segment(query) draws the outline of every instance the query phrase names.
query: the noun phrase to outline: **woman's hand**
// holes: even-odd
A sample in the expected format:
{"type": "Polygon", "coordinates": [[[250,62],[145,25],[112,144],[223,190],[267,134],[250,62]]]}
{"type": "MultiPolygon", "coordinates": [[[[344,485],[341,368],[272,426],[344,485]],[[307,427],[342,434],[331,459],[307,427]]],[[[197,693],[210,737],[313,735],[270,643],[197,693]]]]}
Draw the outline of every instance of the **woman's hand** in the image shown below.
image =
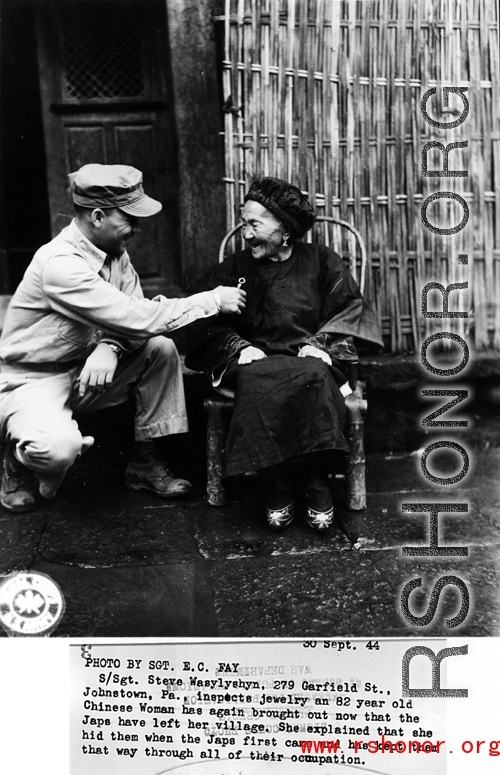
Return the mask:
{"type": "Polygon", "coordinates": [[[254,361],[262,359],[267,357],[265,353],[261,350],[252,346],[250,346],[243,349],[240,353],[238,364],[248,364],[254,361]]]}
{"type": "Polygon", "coordinates": [[[79,395],[84,396],[88,389],[90,393],[101,393],[111,385],[118,362],[118,355],[105,343],[99,343],[86,361],[79,377],[79,395]]]}
{"type": "Polygon", "coordinates": [[[331,358],[329,354],[311,345],[305,345],[298,354],[298,357],[312,357],[319,358],[324,361],[327,365],[331,366],[332,362],[331,358]]]}

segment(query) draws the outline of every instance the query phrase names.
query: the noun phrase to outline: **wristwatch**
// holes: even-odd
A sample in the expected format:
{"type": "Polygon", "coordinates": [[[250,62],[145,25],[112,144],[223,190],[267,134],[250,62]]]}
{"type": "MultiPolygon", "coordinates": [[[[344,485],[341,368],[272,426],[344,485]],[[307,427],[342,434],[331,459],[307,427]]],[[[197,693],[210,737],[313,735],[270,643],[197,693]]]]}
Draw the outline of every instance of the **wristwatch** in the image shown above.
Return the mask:
{"type": "MultiPolygon", "coordinates": [[[[221,298],[218,292],[214,290],[211,291],[211,292],[215,299],[217,306],[217,315],[221,312],[222,304],[221,298]]],[[[208,314],[210,313],[205,313],[208,314]]]]}
{"type": "Polygon", "coordinates": [[[118,345],[116,343],[110,342],[105,341],[104,343],[116,354],[118,358],[120,358],[123,352],[122,348],[118,345]]]}

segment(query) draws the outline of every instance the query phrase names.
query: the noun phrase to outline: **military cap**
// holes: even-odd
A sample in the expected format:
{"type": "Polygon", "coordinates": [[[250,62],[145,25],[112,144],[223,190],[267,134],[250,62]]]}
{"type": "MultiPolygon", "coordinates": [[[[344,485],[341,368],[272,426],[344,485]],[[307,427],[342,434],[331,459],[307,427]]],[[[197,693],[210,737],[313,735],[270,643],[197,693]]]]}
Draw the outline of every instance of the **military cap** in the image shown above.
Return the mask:
{"type": "Polygon", "coordinates": [[[86,208],[117,208],[135,217],[147,217],[157,214],[162,208],[162,204],[156,200],[146,195],[143,188],[143,176],[141,171],[131,166],[125,165],[105,165],[93,163],[85,165],[69,176],[73,199],[76,204],[86,208]]]}

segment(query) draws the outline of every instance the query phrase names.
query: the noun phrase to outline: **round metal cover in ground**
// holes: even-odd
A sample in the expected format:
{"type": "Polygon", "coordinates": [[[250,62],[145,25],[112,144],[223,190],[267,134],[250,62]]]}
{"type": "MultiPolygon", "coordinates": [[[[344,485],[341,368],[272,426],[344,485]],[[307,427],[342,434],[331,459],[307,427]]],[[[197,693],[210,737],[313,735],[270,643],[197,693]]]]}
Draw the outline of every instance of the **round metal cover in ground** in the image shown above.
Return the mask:
{"type": "Polygon", "coordinates": [[[65,609],[65,600],[59,587],[48,575],[38,572],[19,572],[8,577],[0,583],[0,624],[10,636],[31,636],[48,635],[56,628],[62,617],[65,609]]]}

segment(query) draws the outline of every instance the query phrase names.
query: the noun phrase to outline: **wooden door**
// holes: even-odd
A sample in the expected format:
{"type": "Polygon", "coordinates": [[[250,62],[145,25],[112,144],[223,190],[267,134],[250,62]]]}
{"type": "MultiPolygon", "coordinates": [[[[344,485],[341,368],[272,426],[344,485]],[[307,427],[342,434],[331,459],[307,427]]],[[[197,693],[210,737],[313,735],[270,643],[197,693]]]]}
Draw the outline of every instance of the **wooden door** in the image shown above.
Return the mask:
{"type": "Polygon", "coordinates": [[[159,215],[145,220],[130,247],[131,258],[140,275],[146,293],[178,293],[181,274],[180,267],[177,206],[178,194],[173,114],[168,88],[165,9],[163,0],[53,0],[38,3],[36,20],[39,69],[47,164],[52,234],[57,234],[72,218],[72,205],[67,174],[88,163],[130,164],[143,171],[145,191],[163,203],[163,210],[159,215]]]}

